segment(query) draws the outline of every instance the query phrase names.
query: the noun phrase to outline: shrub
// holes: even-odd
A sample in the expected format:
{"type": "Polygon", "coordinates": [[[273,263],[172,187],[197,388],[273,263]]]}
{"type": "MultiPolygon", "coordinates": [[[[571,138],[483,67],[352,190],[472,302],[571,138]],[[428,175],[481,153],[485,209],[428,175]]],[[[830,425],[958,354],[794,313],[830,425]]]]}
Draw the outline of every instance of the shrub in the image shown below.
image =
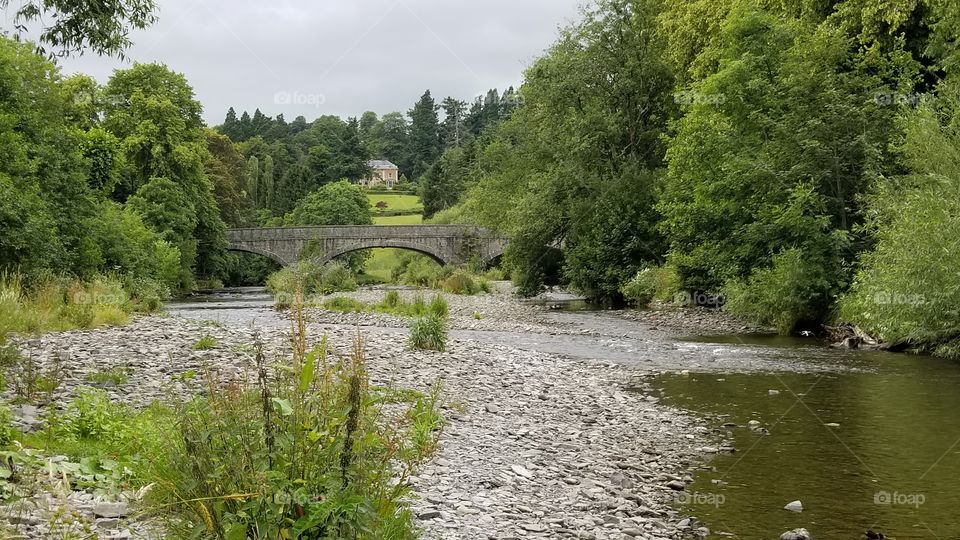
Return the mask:
{"type": "Polygon", "coordinates": [[[461,271],[457,271],[441,282],[440,287],[443,291],[454,294],[471,295],[477,294],[482,291],[481,285],[465,272],[461,271]]]}
{"type": "Polygon", "coordinates": [[[103,390],[84,387],[78,390],[78,394],[67,406],[63,413],[52,413],[47,417],[48,428],[53,436],[73,440],[101,441],[115,444],[128,440],[132,435],[125,422],[132,413],[126,406],[111,402],[107,393],[103,390]]]}
{"type": "Polygon", "coordinates": [[[432,314],[415,319],[411,327],[409,341],[411,346],[416,349],[438,351],[444,351],[446,346],[448,330],[446,320],[438,315],[432,314]]]}
{"type": "Polygon", "coordinates": [[[812,257],[798,249],[789,249],[774,256],[772,267],[755,271],[748,280],[731,282],[726,288],[727,309],[736,314],[749,318],[759,324],[776,328],[779,333],[787,335],[804,323],[814,323],[822,318],[831,301],[831,281],[824,264],[816,257],[812,257]]]}
{"type": "MultiPolygon", "coordinates": [[[[255,366],[256,382],[221,385],[211,381],[209,394],[178,407],[175,434],[167,439],[168,447],[151,461],[146,476],[158,479],[147,501],[157,509],[174,509],[177,513],[168,525],[168,534],[181,538],[260,539],[295,538],[306,540],[333,538],[382,538],[411,539],[416,537],[411,514],[403,501],[410,495],[408,479],[433,450],[440,426],[436,397],[421,397],[394,419],[383,418],[378,395],[369,385],[362,343],[356,342],[349,358],[327,356],[326,340],[310,351],[306,346],[307,336],[295,330],[293,358],[272,370],[258,349],[255,366]]],[[[294,305],[297,320],[302,321],[300,310],[294,305]]]]}
{"type": "Polygon", "coordinates": [[[324,302],[323,308],[330,311],[349,312],[361,312],[365,310],[366,306],[363,302],[349,297],[335,297],[324,302]]]}
{"type": "Polygon", "coordinates": [[[630,281],[621,288],[621,292],[627,300],[639,307],[644,307],[654,300],[666,301],[672,298],[679,290],[679,278],[675,269],[671,266],[642,268],[630,281]]]}
{"type": "Polygon", "coordinates": [[[278,305],[288,305],[298,287],[305,295],[316,294],[327,295],[338,292],[351,292],[357,290],[358,286],[353,273],[349,268],[338,262],[329,263],[322,266],[310,261],[301,261],[295,266],[281,269],[267,278],[267,287],[275,296],[278,305]]]}
{"type": "Polygon", "coordinates": [[[932,177],[875,200],[874,205],[882,217],[876,234],[877,242],[874,251],[863,255],[861,268],[850,291],[840,302],[840,316],[889,342],[908,344],[921,350],[952,358],[960,358],[960,324],[956,315],[960,299],[960,250],[944,247],[955,245],[960,234],[960,182],[942,177],[932,177]]]}

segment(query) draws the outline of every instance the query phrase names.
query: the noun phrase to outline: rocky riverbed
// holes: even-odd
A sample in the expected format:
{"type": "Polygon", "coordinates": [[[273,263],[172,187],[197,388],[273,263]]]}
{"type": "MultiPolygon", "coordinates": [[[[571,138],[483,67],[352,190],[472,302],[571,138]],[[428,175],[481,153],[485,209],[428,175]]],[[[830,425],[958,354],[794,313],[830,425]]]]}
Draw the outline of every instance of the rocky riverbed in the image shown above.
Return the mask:
{"type": "MultiPolygon", "coordinates": [[[[691,416],[659,404],[646,378],[652,371],[607,362],[585,360],[453,336],[446,353],[412,351],[407,347],[405,332],[383,332],[381,326],[403,326],[406,322],[365,314],[342,314],[314,309],[308,331],[313,340],[327,334],[334,350],[346,355],[359,323],[364,334],[372,383],[424,390],[439,380],[444,387],[446,423],[437,455],[412,481],[418,497],[410,503],[426,538],[529,538],[662,539],[702,535],[707,532],[669,504],[690,480],[686,473],[702,459],[701,446],[716,442],[712,433],[691,416]]],[[[129,375],[120,384],[102,383],[113,399],[141,407],[157,399],[185,398],[196,390],[183,374],[211,369],[222,379],[246,376],[252,357],[250,345],[258,335],[270,357],[287,355],[289,334],[281,325],[222,325],[175,317],[140,317],[126,327],[51,334],[18,342],[19,349],[42,366],[59,365],[63,379],[51,402],[42,407],[22,406],[15,411],[17,425],[28,430],[41,427],[44,409],[60,405],[106,370],[121,369],[129,375]],[[207,351],[193,349],[200,337],[211,336],[217,344],[207,351]]],[[[3,512],[25,538],[48,538],[52,512],[70,513],[103,538],[148,538],[159,534],[137,516],[135,492],[115,496],[71,491],[62,485],[3,512]]],[[[485,329],[540,333],[551,335],[583,333],[585,329],[555,323],[544,308],[522,304],[502,294],[476,297],[448,297],[453,328],[484,323],[485,329]]],[[[376,303],[383,291],[365,291],[354,295],[376,303]]]]}

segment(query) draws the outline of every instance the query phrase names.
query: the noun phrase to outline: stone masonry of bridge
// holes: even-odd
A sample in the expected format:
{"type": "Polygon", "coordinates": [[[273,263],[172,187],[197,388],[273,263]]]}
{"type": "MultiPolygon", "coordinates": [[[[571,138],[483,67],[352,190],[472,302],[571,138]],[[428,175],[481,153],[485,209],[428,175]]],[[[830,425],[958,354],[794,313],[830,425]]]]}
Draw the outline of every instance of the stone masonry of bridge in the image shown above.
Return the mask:
{"type": "Polygon", "coordinates": [[[485,264],[503,254],[508,242],[507,238],[497,237],[480,227],[463,225],[418,225],[362,226],[326,226],[231,229],[227,231],[228,250],[251,252],[265,256],[284,266],[293,264],[300,260],[305,248],[307,254],[321,263],[328,262],[339,256],[355,251],[373,248],[398,248],[416,251],[427,255],[441,264],[465,264],[477,258],[485,264]]]}

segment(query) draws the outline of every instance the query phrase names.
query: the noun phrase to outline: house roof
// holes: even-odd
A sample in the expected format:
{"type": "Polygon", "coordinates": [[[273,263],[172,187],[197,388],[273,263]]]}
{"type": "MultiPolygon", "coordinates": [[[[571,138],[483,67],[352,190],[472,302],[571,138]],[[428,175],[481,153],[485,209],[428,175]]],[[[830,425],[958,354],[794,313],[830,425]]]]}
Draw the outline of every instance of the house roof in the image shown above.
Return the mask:
{"type": "Polygon", "coordinates": [[[399,169],[396,165],[386,160],[372,160],[368,162],[368,166],[374,169],[399,169]]]}

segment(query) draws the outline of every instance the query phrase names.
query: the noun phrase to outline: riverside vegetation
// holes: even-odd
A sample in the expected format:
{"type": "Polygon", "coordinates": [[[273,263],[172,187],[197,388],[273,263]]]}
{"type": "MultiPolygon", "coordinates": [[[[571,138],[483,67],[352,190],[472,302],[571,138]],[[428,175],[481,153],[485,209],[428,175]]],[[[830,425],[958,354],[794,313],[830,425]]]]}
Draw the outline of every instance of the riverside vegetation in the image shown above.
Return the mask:
{"type": "MultiPolygon", "coordinates": [[[[195,389],[196,398],[171,398],[137,410],[111,400],[103,389],[81,388],[62,409],[48,408],[42,431],[30,435],[9,429],[10,409],[0,409],[4,422],[1,432],[0,498],[29,497],[35,491],[52,489],[44,483],[45,471],[73,487],[87,486],[100,494],[141,491],[141,509],[171,538],[339,538],[356,537],[415,538],[412,515],[404,502],[410,491],[408,480],[434,451],[443,422],[439,413],[441,388],[436,384],[429,393],[369,385],[362,338],[357,334],[350,355],[341,357],[331,354],[325,337],[315,344],[309,340],[300,304],[294,304],[290,356],[270,361],[255,342],[250,362],[239,378],[220,378],[210,369],[183,378],[195,389]],[[65,456],[54,463],[46,457],[65,456]]],[[[81,538],[85,526],[68,515],[44,525],[50,534],[81,538]]],[[[212,348],[217,340],[205,335],[212,348]]]]}

